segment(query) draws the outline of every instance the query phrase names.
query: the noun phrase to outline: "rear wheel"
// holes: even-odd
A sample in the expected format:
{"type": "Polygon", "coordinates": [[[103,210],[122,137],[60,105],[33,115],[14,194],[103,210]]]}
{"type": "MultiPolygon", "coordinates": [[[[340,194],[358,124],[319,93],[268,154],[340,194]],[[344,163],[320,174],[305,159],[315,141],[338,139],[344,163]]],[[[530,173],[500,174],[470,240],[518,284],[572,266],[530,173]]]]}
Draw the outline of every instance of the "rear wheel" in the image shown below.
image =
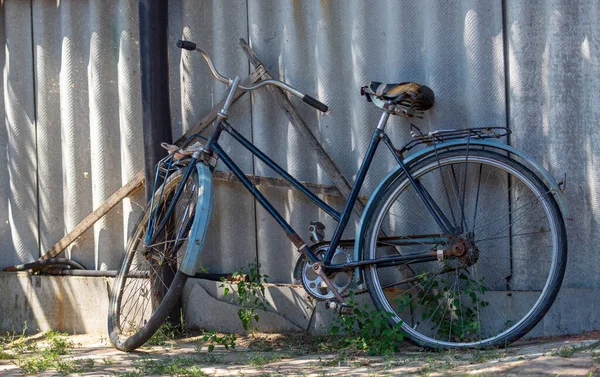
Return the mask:
{"type": "Polygon", "coordinates": [[[563,219],[553,195],[540,179],[521,164],[505,156],[482,150],[445,151],[425,159],[410,167],[411,174],[430,195],[452,225],[454,236],[442,232],[416,191],[404,175],[400,175],[380,197],[369,221],[362,256],[366,260],[397,254],[408,255],[441,250],[452,251],[452,255],[439,260],[416,263],[405,266],[367,267],[364,272],[366,284],[376,307],[391,313],[390,323],[401,322],[403,329],[415,344],[432,348],[480,348],[505,345],[523,336],[537,324],[549,309],[559,290],[565,271],[567,242],[563,219]],[[415,244],[398,246],[385,239],[387,237],[424,236],[415,244]]]}
{"type": "Polygon", "coordinates": [[[111,341],[118,350],[130,351],[141,346],[152,336],[173,310],[179,299],[187,278],[178,268],[185,252],[188,235],[193,222],[199,186],[196,168],[192,167],[192,172],[184,185],[180,196],[160,233],[151,245],[146,244],[149,220],[158,226],[166,216],[167,211],[184,176],[185,168],[172,173],[163,185],[154,194],[154,210],[150,211],[149,203],[133,233],[114,282],[109,308],[108,328],[111,341]]]}

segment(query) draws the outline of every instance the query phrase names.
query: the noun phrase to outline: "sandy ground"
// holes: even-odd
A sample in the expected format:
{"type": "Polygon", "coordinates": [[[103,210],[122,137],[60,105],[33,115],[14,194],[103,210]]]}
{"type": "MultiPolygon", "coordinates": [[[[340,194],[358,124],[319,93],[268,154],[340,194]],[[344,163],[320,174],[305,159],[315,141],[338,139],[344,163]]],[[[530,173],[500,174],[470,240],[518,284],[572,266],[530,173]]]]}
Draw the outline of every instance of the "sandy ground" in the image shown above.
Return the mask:
{"type": "Polygon", "coordinates": [[[206,346],[198,336],[178,339],[154,346],[145,347],[135,352],[123,353],[113,348],[105,336],[85,335],[67,336],[72,343],[66,354],[54,360],[61,360],[61,371],[57,370],[57,364],[47,365],[44,371],[42,352],[44,348],[44,335],[40,334],[19,340],[23,346],[16,353],[14,345],[8,344],[0,365],[0,376],[22,376],[28,369],[32,375],[50,376],[71,375],[94,376],[117,376],[130,377],[150,375],[208,376],[400,376],[404,375],[427,376],[465,375],[488,376],[600,376],[600,333],[593,333],[582,336],[540,339],[518,342],[506,349],[462,352],[451,351],[437,352],[426,352],[407,344],[402,346],[399,352],[389,356],[370,356],[354,352],[332,350],[317,339],[302,335],[274,335],[260,334],[240,339],[235,350],[226,350],[219,346],[212,352],[208,352],[206,346]]]}

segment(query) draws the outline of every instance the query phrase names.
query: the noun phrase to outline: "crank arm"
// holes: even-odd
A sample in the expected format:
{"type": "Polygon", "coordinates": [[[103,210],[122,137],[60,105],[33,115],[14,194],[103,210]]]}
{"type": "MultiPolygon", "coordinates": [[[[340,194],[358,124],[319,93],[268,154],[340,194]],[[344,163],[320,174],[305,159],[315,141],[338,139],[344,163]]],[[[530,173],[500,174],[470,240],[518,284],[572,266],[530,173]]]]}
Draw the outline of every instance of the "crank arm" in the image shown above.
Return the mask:
{"type": "Polygon", "coordinates": [[[326,275],[322,267],[319,263],[315,263],[314,265],[313,263],[313,269],[316,274],[320,277],[334,295],[341,305],[342,305],[346,304],[342,296],[338,291],[336,287],[331,282],[326,275]]]}

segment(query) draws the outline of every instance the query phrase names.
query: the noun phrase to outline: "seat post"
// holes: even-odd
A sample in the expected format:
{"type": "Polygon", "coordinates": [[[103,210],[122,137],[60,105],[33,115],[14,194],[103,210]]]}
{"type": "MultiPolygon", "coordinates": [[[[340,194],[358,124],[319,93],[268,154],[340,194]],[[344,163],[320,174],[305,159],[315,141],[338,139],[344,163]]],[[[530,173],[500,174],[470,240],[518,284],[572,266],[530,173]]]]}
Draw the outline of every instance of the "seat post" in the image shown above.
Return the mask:
{"type": "Polygon", "coordinates": [[[390,115],[387,111],[384,111],[381,116],[378,124],[377,129],[384,130],[385,127],[390,115]]]}

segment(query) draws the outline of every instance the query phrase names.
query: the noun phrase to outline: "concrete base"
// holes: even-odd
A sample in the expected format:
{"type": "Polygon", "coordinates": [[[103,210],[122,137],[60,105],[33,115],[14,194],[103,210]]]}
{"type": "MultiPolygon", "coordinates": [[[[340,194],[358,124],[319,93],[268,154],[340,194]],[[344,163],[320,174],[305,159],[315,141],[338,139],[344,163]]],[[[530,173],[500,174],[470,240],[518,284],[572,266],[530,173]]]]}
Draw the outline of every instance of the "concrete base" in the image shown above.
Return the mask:
{"type": "MultiPolygon", "coordinates": [[[[2,272],[0,276],[0,330],[21,332],[26,322],[30,333],[39,331],[56,330],[71,333],[102,334],[106,332],[107,314],[112,278],[61,276],[35,276],[25,272],[13,273],[2,272]]],[[[324,303],[308,299],[302,287],[295,285],[267,285],[265,295],[271,306],[267,313],[258,312],[260,319],[257,325],[260,331],[268,332],[307,331],[313,334],[327,333],[334,313],[324,307],[324,303]]],[[[197,279],[189,279],[183,291],[184,313],[186,325],[191,328],[214,329],[225,332],[242,332],[242,327],[237,315],[238,307],[230,302],[231,295],[224,297],[220,282],[197,279]]],[[[600,329],[600,289],[564,288],[549,312],[537,326],[527,336],[540,336],[573,334],[600,329]]],[[[362,303],[370,303],[369,294],[357,296],[362,303]]]]}
{"type": "Polygon", "coordinates": [[[27,333],[34,333],[40,331],[56,330],[71,333],[105,333],[107,326],[107,316],[109,301],[109,296],[112,285],[113,278],[62,276],[44,276],[32,275],[26,272],[1,272],[0,277],[0,321],[2,330],[20,332],[27,323],[27,333]]]}

